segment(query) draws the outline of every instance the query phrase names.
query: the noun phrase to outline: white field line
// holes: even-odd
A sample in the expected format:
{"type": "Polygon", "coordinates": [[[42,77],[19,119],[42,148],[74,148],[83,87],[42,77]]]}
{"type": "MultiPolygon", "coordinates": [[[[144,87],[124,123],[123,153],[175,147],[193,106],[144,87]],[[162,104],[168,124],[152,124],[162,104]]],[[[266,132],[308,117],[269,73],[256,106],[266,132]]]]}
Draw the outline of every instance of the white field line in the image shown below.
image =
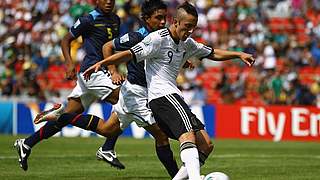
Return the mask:
{"type": "MultiPolygon", "coordinates": [[[[225,154],[217,155],[211,154],[212,158],[260,158],[264,159],[281,158],[295,158],[314,159],[320,159],[320,155],[310,155],[302,154],[304,155],[292,154],[281,155],[261,154],[257,155],[245,154],[225,154]]],[[[90,157],[94,157],[94,155],[35,155],[31,158],[35,157],[36,158],[73,158],[90,157]]],[[[146,154],[142,155],[122,154],[121,153],[116,155],[119,157],[136,157],[140,158],[149,157],[156,157],[155,155],[149,154],[151,155],[146,154]]],[[[3,159],[16,159],[19,157],[17,156],[9,155],[7,156],[0,156],[0,160],[3,159]]]]}

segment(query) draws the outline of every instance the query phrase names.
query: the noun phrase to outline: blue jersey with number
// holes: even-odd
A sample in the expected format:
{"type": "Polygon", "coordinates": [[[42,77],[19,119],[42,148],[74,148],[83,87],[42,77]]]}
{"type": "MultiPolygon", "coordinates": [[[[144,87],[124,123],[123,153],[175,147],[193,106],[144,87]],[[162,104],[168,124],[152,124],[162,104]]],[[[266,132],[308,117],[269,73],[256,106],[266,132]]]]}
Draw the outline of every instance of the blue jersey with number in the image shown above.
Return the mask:
{"type": "Polygon", "coordinates": [[[80,71],[81,72],[85,71],[88,68],[104,58],[103,57],[102,48],[105,43],[113,39],[119,35],[120,18],[116,14],[112,13],[106,14],[98,8],[97,8],[89,13],[89,15],[85,16],[79,18],[70,29],[70,33],[76,38],[82,35],[83,45],[86,54],[81,64],[80,71]]]}
{"type": "MultiPolygon", "coordinates": [[[[144,26],[137,31],[135,32],[130,32],[124,35],[119,38],[115,38],[113,41],[114,46],[116,51],[122,51],[130,49],[132,47],[144,39],[149,33],[149,32],[144,26]]],[[[129,61],[128,66],[127,64],[128,73],[127,80],[132,84],[136,84],[145,87],[147,87],[146,76],[145,78],[144,62],[135,63],[134,61],[129,61]]]]}

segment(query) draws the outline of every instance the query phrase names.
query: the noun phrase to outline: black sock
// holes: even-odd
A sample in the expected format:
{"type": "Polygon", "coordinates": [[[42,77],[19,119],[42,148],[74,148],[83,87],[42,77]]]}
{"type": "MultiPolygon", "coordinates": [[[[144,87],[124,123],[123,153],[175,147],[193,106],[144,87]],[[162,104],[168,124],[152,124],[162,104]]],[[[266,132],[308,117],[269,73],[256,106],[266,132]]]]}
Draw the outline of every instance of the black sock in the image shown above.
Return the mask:
{"type": "Polygon", "coordinates": [[[116,135],[116,136],[109,138],[108,137],[103,145],[102,148],[103,151],[114,150],[115,145],[117,140],[119,136],[120,135],[116,135]]]}
{"type": "Polygon", "coordinates": [[[25,139],[24,143],[30,147],[31,148],[39,142],[44,139],[47,139],[55,134],[60,131],[61,131],[62,128],[68,124],[70,120],[67,119],[68,116],[69,118],[69,114],[62,114],[57,121],[50,121],[48,122],[36,132],[32,134],[32,135],[25,139]]]}
{"type": "Polygon", "coordinates": [[[171,177],[172,178],[174,177],[179,170],[178,166],[177,165],[176,160],[174,158],[172,150],[170,148],[170,144],[163,146],[156,146],[156,152],[159,159],[165,167],[167,171],[171,177]]]}
{"type": "Polygon", "coordinates": [[[49,121],[42,127],[37,131],[27,138],[25,139],[24,143],[30,147],[31,148],[39,142],[44,139],[47,139],[55,134],[61,130],[61,128],[57,126],[57,122],[53,121],[49,121]]]}
{"type": "Polygon", "coordinates": [[[30,147],[31,148],[39,142],[44,139],[47,139],[55,134],[60,131],[64,127],[69,124],[70,124],[74,125],[83,129],[90,130],[95,132],[100,118],[96,116],[90,115],[84,115],[72,113],[65,113],[61,115],[57,121],[50,121],[48,122],[36,132],[32,134],[32,135],[25,139],[24,143],[30,147]]]}
{"type": "Polygon", "coordinates": [[[58,124],[62,127],[67,126],[65,125],[70,124],[86,130],[90,130],[94,132],[96,132],[96,130],[98,123],[100,119],[99,117],[92,115],[85,115],[73,113],[65,113],[61,115],[57,121],[58,124]]]}
{"type": "Polygon", "coordinates": [[[200,167],[201,166],[203,166],[204,165],[206,160],[208,157],[209,156],[204,153],[198,150],[199,156],[200,167]]]}

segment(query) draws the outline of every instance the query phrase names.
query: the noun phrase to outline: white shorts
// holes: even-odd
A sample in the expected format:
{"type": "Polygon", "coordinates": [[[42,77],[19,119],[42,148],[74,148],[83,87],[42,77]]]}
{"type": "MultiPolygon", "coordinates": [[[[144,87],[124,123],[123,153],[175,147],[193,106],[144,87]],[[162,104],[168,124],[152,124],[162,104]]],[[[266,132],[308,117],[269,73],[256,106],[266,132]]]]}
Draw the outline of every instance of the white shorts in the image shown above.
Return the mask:
{"type": "Polygon", "coordinates": [[[129,126],[130,123],[134,121],[140,127],[144,127],[149,126],[153,124],[155,124],[155,120],[152,114],[151,110],[147,105],[148,101],[147,96],[147,88],[143,87],[139,85],[133,84],[126,80],[122,85],[120,89],[119,98],[119,99],[116,105],[114,105],[114,112],[116,112],[120,122],[120,129],[124,129],[129,126]]]}
{"type": "Polygon", "coordinates": [[[119,86],[112,83],[111,77],[109,74],[102,71],[98,71],[97,73],[93,73],[88,81],[84,80],[83,73],[78,74],[77,77],[77,84],[76,86],[68,97],[69,98],[80,98],[83,106],[86,109],[95,101],[99,99],[103,100],[114,90],[119,87],[119,86]]]}

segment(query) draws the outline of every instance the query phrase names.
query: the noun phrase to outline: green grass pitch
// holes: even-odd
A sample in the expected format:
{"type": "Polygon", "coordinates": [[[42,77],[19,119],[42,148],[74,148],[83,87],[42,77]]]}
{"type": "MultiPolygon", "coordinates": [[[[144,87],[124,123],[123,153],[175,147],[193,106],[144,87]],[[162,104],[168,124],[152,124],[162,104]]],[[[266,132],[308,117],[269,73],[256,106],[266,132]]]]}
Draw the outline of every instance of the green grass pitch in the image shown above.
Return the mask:
{"type": "MultiPolygon", "coordinates": [[[[95,137],[89,138],[52,138],[41,143],[35,146],[29,159],[29,168],[26,173],[18,166],[16,150],[12,147],[14,140],[19,137],[14,136],[0,135],[0,180],[11,179],[96,179],[112,180],[115,179],[126,180],[124,179],[137,180],[170,179],[155,154],[153,140],[150,138],[140,140],[120,137],[116,148],[119,158],[126,166],[126,170],[117,170],[102,161],[97,161],[95,157],[95,153],[98,148],[104,141],[104,139],[95,137]]],[[[207,174],[211,172],[218,171],[224,172],[230,176],[231,180],[314,180],[319,179],[320,171],[320,143],[310,142],[279,142],[239,140],[213,140],[215,147],[214,153],[212,153],[201,170],[202,174],[207,174]]],[[[179,164],[180,165],[179,151],[178,142],[172,141],[172,147],[179,164]]]]}

